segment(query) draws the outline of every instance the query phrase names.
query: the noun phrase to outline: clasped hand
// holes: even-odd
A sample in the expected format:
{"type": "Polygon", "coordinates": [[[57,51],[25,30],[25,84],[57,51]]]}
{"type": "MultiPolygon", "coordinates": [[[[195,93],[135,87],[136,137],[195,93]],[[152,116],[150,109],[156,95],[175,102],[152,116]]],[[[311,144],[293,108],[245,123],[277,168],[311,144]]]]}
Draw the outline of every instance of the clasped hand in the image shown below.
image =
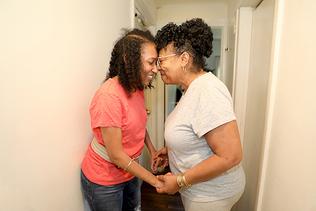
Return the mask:
{"type": "Polygon", "coordinates": [[[158,185],[156,186],[156,190],[159,194],[160,193],[174,194],[179,191],[179,187],[177,183],[177,176],[172,174],[173,173],[168,172],[167,174],[163,175],[158,175],[157,177],[159,181],[158,185]]]}
{"type": "Polygon", "coordinates": [[[153,173],[157,173],[162,171],[169,165],[168,161],[167,148],[165,147],[157,151],[153,156],[152,154],[151,168],[153,173]]]}
{"type": "MultiPolygon", "coordinates": [[[[175,194],[179,189],[176,178],[178,178],[170,172],[166,173],[168,174],[163,175],[159,175],[157,176],[158,182],[155,187],[157,192],[160,193],[175,194]]],[[[153,172],[153,173],[157,173],[163,171],[164,168],[168,166],[168,161],[167,148],[165,147],[155,153],[155,154],[152,158],[152,163],[151,168],[153,172]]]]}

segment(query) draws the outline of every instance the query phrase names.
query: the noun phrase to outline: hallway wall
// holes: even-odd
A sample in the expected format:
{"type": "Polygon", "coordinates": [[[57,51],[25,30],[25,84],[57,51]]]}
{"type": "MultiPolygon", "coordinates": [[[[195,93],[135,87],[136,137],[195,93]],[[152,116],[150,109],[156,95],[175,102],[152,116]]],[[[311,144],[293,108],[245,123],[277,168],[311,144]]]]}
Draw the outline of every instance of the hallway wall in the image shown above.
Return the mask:
{"type": "Polygon", "coordinates": [[[315,81],[316,77],[315,66],[316,32],[315,26],[316,13],[316,2],[312,0],[299,1],[291,0],[278,0],[277,10],[278,16],[276,43],[274,50],[273,74],[271,78],[271,89],[269,93],[270,98],[268,106],[268,117],[265,144],[265,149],[262,178],[260,187],[258,207],[257,211],[274,211],[278,210],[295,211],[312,211],[316,210],[316,155],[315,151],[316,147],[316,126],[315,122],[316,110],[316,102],[315,81]]]}
{"type": "Polygon", "coordinates": [[[17,211],[79,211],[84,209],[79,183],[80,164],[91,137],[88,108],[92,95],[104,79],[114,41],[119,37],[121,27],[130,27],[131,22],[130,3],[124,0],[93,1],[31,0],[27,1],[11,0],[3,0],[0,4],[0,74],[0,172],[0,210],[17,211]]]}

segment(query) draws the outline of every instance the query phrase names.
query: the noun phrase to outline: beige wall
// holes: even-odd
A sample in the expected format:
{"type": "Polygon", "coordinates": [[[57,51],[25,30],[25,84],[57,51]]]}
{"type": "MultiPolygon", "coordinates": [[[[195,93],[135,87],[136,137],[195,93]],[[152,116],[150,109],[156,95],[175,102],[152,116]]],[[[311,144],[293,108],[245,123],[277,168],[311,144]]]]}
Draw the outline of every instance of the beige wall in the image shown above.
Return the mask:
{"type": "Polygon", "coordinates": [[[266,136],[265,153],[258,207],[258,211],[273,211],[278,210],[295,211],[299,210],[304,211],[312,211],[316,210],[316,155],[315,151],[316,147],[316,126],[315,122],[316,110],[316,103],[315,80],[316,76],[315,67],[316,31],[314,26],[315,20],[316,2],[312,0],[307,0],[302,2],[291,0],[278,0],[278,21],[281,23],[278,28],[277,41],[275,48],[274,63],[274,73],[271,80],[270,102],[268,106],[269,116],[266,136]]]}
{"type": "Polygon", "coordinates": [[[32,0],[27,1],[11,0],[3,0],[0,5],[0,23],[1,27],[0,52],[0,136],[0,210],[22,211],[78,211],[83,210],[83,206],[79,183],[80,164],[91,135],[88,110],[90,100],[95,90],[101,83],[108,65],[110,53],[114,41],[118,38],[120,27],[129,27],[131,23],[130,6],[125,0],[92,1],[32,0]]]}
{"type": "Polygon", "coordinates": [[[175,3],[170,2],[162,6],[158,7],[157,14],[157,23],[158,27],[166,24],[170,22],[182,23],[187,20],[192,18],[199,17],[203,19],[208,23],[212,25],[222,25],[226,24],[227,20],[227,5],[226,1],[209,1],[211,2],[203,1],[183,1],[185,2],[174,1],[175,3]]]}

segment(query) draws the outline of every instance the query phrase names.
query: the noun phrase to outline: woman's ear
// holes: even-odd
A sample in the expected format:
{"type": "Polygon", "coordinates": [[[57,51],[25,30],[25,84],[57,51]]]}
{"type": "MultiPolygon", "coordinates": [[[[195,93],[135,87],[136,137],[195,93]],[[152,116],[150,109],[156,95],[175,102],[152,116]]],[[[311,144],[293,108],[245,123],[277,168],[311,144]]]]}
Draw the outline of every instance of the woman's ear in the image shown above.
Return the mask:
{"type": "Polygon", "coordinates": [[[182,53],[180,57],[181,59],[181,66],[185,67],[186,66],[189,64],[190,56],[190,54],[189,53],[185,51],[185,52],[182,53]]]}

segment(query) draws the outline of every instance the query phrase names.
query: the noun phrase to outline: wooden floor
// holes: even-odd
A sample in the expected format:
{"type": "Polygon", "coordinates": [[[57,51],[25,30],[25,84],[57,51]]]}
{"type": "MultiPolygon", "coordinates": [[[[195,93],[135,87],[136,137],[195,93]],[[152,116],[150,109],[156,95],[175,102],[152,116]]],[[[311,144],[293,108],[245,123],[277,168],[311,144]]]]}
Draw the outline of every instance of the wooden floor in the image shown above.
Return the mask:
{"type": "Polygon", "coordinates": [[[154,188],[148,184],[144,182],[143,182],[141,190],[142,195],[141,198],[142,199],[141,206],[141,210],[144,211],[184,211],[184,210],[181,199],[180,194],[178,193],[174,195],[158,194],[154,188]]]}

